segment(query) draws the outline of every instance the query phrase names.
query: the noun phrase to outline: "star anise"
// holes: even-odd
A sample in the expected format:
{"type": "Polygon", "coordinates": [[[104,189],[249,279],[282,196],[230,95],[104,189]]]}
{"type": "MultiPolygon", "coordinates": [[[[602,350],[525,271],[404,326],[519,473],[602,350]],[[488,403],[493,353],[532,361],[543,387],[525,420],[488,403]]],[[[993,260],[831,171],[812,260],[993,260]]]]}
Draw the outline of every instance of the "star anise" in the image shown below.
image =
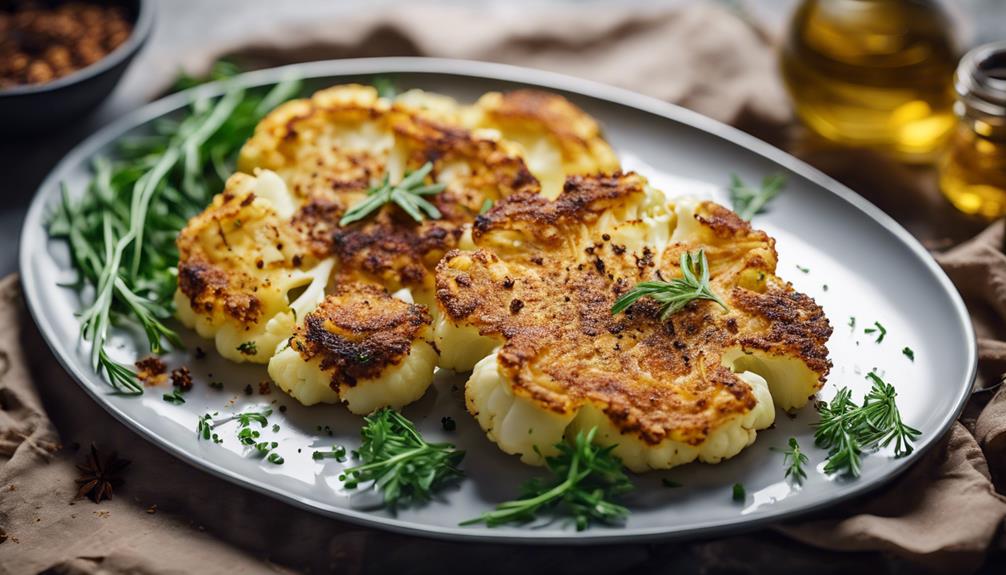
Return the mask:
{"type": "Polygon", "coordinates": [[[129,465],[130,461],[117,458],[114,452],[106,458],[101,458],[93,442],[90,447],[90,454],[83,464],[76,465],[82,476],[75,481],[79,486],[76,499],[80,499],[86,496],[97,504],[104,499],[112,499],[113,487],[119,487],[124,481],[119,474],[129,465]]]}

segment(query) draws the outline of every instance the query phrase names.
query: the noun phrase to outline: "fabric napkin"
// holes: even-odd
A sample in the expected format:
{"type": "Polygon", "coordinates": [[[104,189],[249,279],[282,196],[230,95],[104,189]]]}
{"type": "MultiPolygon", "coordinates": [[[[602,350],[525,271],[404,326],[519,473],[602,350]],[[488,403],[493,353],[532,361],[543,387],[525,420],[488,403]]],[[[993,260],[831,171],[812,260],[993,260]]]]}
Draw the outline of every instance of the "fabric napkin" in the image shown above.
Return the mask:
{"type": "MultiPolygon", "coordinates": [[[[1006,270],[1002,220],[961,245],[982,226],[956,215],[939,196],[929,170],[903,167],[870,153],[836,150],[809,137],[795,124],[776,67],[776,48],[771,37],[729,11],[705,6],[620,10],[593,5],[484,14],[469,8],[438,3],[338,18],[271,19],[246,25],[241,32],[182,51],[180,46],[154,47],[152,60],[197,72],[223,54],[261,66],[316,59],[386,55],[425,55],[498,61],[555,70],[629,88],[687,106],[789,149],[862,193],[897,218],[927,244],[965,297],[980,339],[981,374],[966,412],[945,439],[904,475],[874,493],[821,514],[744,535],[680,543],[574,547],[524,547],[436,541],[392,534],[326,519],[232,485],[185,464],[142,439],[103,411],[61,370],[26,314],[15,276],[0,282],[0,377],[0,573],[212,573],[255,572],[436,573],[473,569],[485,574],[523,572],[578,573],[628,572],[779,573],[912,572],[922,570],[959,574],[979,569],[990,550],[1003,548],[1000,532],[1006,509],[1006,391],[998,385],[1006,366],[1006,270]],[[115,451],[132,462],[125,472],[126,482],[110,502],[75,501],[77,469],[92,441],[106,454],[115,451]]],[[[149,86],[164,86],[163,64],[142,72],[149,86]]]]}

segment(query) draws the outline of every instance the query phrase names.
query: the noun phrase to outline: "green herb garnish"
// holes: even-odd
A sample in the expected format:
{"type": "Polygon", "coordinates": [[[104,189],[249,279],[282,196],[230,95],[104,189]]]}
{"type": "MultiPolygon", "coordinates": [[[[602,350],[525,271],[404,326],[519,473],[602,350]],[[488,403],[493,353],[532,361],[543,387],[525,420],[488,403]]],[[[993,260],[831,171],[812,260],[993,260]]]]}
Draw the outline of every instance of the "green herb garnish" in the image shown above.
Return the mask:
{"type": "Polygon", "coordinates": [[[385,76],[375,76],[372,82],[377,91],[380,98],[393,99],[397,96],[398,92],[395,82],[392,78],[385,76]]]}
{"type": "Polygon", "coordinates": [[[486,198],[483,203],[479,211],[479,215],[484,215],[493,207],[494,203],[492,199],[486,198]]]}
{"type": "Polygon", "coordinates": [[[839,472],[856,477],[860,474],[862,453],[866,450],[874,450],[894,443],[895,458],[913,453],[913,443],[922,433],[904,423],[896,404],[897,393],[892,385],[885,382],[873,371],[866,376],[873,384],[861,407],[853,402],[848,388],[841,388],[830,403],[822,402],[817,405],[820,418],[815,431],[815,442],[819,447],[829,449],[829,455],[824,468],[827,474],[839,472]]]}
{"type": "Polygon", "coordinates": [[[237,351],[243,355],[257,355],[257,345],[255,341],[247,341],[242,343],[237,346],[237,351]]]}
{"type": "Polygon", "coordinates": [[[760,188],[754,188],[747,185],[735,174],[731,175],[730,196],[734,211],[744,220],[751,220],[753,216],[761,212],[767,204],[771,200],[780,192],[785,184],[787,178],[782,174],[776,174],[765,177],[760,188]]]}
{"type": "Polygon", "coordinates": [[[914,352],[911,348],[906,346],[902,351],[903,355],[904,355],[913,362],[914,362],[915,356],[914,352]]]}
{"type": "Polygon", "coordinates": [[[435,220],[442,217],[441,212],[422,196],[434,195],[444,190],[446,185],[441,183],[435,184],[423,184],[424,180],[433,168],[432,162],[428,162],[419,169],[407,174],[399,183],[393,186],[389,182],[389,177],[387,173],[379,186],[370,188],[365,199],[348,210],[338,222],[342,226],[364,219],[388,203],[394,202],[417,222],[421,222],[425,216],[435,220]]]}
{"type": "Polygon", "coordinates": [[[314,451],[311,457],[315,460],[321,460],[325,458],[333,458],[340,462],[347,460],[346,459],[346,449],[342,446],[334,446],[328,451],[314,451]]]}
{"type": "Polygon", "coordinates": [[[856,319],[854,316],[850,316],[848,321],[848,325],[851,329],[855,329],[856,323],[856,319]]]}
{"type": "Polygon", "coordinates": [[[796,484],[802,484],[807,477],[803,466],[808,463],[808,456],[802,452],[795,437],[790,437],[788,441],[788,449],[771,448],[784,454],[784,459],[783,463],[786,468],[784,477],[791,478],[796,484]]]}
{"type": "Polygon", "coordinates": [[[578,530],[586,529],[592,520],[612,524],[623,522],[630,512],[627,508],[613,502],[613,499],[633,489],[633,485],[624,472],[621,460],[611,453],[615,445],[604,447],[593,444],[597,428],[592,428],[588,433],[578,432],[573,444],[561,442],[555,446],[559,451],[557,455],[544,458],[546,466],[554,476],[547,481],[536,478],[522,485],[521,498],[499,504],[494,510],[472,519],[462,522],[461,525],[484,523],[490,527],[512,522],[527,522],[536,518],[539,512],[547,510],[560,510],[564,513],[571,515],[578,530]]]}
{"type": "Polygon", "coordinates": [[[799,265],[794,266],[801,272],[805,274],[809,274],[810,272],[810,268],[799,265]]]}
{"type": "Polygon", "coordinates": [[[182,395],[182,390],[177,388],[172,390],[172,392],[163,394],[162,399],[167,402],[177,405],[185,403],[185,399],[182,395]]]}
{"type": "Polygon", "coordinates": [[[234,169],[230,164],[261,118],[275,106],[300,92],[298,82],[282,82],[266,93],[233,87],[218,99],[197,99],[182,117],[157,120],[150,135],[121,140],[113,160],[99,156],[93,163],[93,177],[87,191],[74,200],[64,184],[61,201],[47,224],[49,235],[69,243],[72,264],[78,275],[75,287],[94,296],[80,313],[81,338],[91,343],[90,357],[93,370],[105,374],[110,385],[119,393],[142,394],[143,387],[132,370],[108,356],[106,345],[111,326],[120,319],[135,320],[144,330],[151,353],[160,354],[166,345],[181,347],[180,339],[163,322],[172,316],[172,298],[177,286],[177,236],[189,218],[201,212],[234,169]]]}
{"type": "Polygon", "coordinates": [[[680,257],[680,266],[684,277],[674,279],[669,282],[663,281],[649,281],[639,283],[619,298],[610,309],[613,315],[623,312],[642,297],[650,297],[662,305],[660,315],[662,321],[680,310],[693,301],[700,300],[709,300],[717,303],[726,310],[726,305],[711,289],[709,282],[710,277],[707,258],[701,248],[694,256],[689,252],[683,252],[680,257]]]}
{"type": "Polygon", "coordinates": [[[732,499],[736,502],[744,502],[746,498],[746,491],[744,485],[740,483],[735,483],[732,488],[732,499]]]}
{"type": "Polygon", "coordinates": [[[382,492],[385,505],[392,509],[402,504],[420,503],[430,500],[434,492],[453,480],[460,478],[463,474],[458,467],[465,453],[456,449],[452,444],[442,443],[432,444],[425,441],[409,420],[399,413],[388,407],[365,417],[365,423],[361,431],[362,443],[357,452],[361,463],[346,470],[340,477],[347,488],[356,488],[360,483],[372,481],[374,488],[382,492]]]}
{"type": "Polygon", "coordinates": [[[887,331],[885,327],[881,324],[875,320],[874,325],[876,327],[866,328],[863,333],[870,334],[877,333],[875,341],[877,343],[881,343],[886,335],[887,331]]]}

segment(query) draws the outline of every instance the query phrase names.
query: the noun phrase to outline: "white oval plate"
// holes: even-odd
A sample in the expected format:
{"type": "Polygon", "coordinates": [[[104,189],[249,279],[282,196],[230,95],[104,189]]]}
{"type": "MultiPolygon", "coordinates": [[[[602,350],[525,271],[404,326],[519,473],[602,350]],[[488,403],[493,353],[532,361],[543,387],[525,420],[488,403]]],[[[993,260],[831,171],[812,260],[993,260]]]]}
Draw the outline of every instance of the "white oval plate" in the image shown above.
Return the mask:
{"type": "MultiPolygon", "coordinates": [[[[894,460],[887,451],[867,456],[859,480],[832,479],[819,472],[826,454],[813,446],[812,425],[818,417],[810,405],[793,420],[780,413],[774,428],[759,433],[757,443],[722,465],[693,464],[667,472],[633,477],[638,489],[626,500],[633,512],[624,527],[595,526],[581,533],[565,522],[491,528],[457,524],[517,495],[519,483],[539,472],[498,451],[463,408],[463,376],[442,372],[424,398],[404,411],[430,439],[452,441],[468,453],[463,465],[468,478],[426,506],[400,510],[396,515],[368,508],[373,494],[345,492],[337,478],[342,465],[334,460],[314,461],[311,452],[337,444],[356,448],[361,420],[338,406],[303,408],[281,393],[245,395],[244,388],[267,378],[264,367],[233,365],[211,354],[201,361],[185,350],[167,357],[169,365],[190,365],[197,384],[180,407],[164,402],[158,389],[137,397],[118,396],[90,369],[74,315],[82,306],[78,293],[58,285],[74,279],[66,245],[47,238],[43,222],[58,198],[59,182],[66,182],[73,194],[81,194],[89,179],[89,161],[125,134],[142,132],[153,119],[179,112],[191,95],[175,94],[144,107],[97,133],[70,153],[43,183],[29,211],[21,237],[20,262],[25,294],[34,318],[59,361],[102,406],[128,426],[177,457],[241,485],[320,513],[370,526],[435,537],[529,543],[580,543],[654,539],[722,533],[777,521],[843,501],[876,487],[903,471],[947,430],[962,409],[976,371],[976,341],[961,297],[925,250],[899,225],[861,197],[802,162],[746,134],[679,107],[623,90],[541,71],[485,63],[428,59],[391,58],[319,62],[245,74],[239,81],[249,86],[268,84],[294,72],[315,88],[351,81],[370,82],[376,74],[394,76],[400,88],[423,88],[471,101],[485,91],[531,86],[560,91],[599,120],[627,169],[635,169],[672,194],[705,195],[728,205],[726,190],[732,171],[751,183],[779,170],[789,176],[786,189],[754,223],[778,240],[780,274],[822,304],[835,329],[828,346],[835,366],[821,397],[827,400],[841,385],[851,387],[859,400],[869,387],[864,373],[875,368],[897,387],[904,420],[923,432],[914,455],[894,460]],[[263,438],[278,441],[284,465],[271,465],[245,452],[228,428],[222,428],[223,444],[196,440],[196,418],[209,411],[227,413],[273,403],[278,431],[264,430],[263,438]],[[797,437],[814,465],[802,489],[784,481],[782,455],[769,448],[784,446],[790,436],[797,437]],[[881,344],[862,331],[877,320],[889,330],[881,344]],[[743,483],[748,494],[743,504],[731,500],[732,484],[743,483]],[[443,415],[455,418],[458,430],[449,434],[440,429],[443,415]],[[671,477],[685,487],[672,489],[661,486],[661,477],[671,477]],[[222,392],[207,387],[209,380],[225,382],[222,392]],[[905,346],[915,350],[914,363],[901,353],[905,346]],[[857,318],[855,330],[846,325],[850,316],[857,318]]],[[[142,335],[120,330],[115,337],[116,357],[129,362],[144,354],[142,335]]],[[[189,349],[214,347],[191,334],[185,336],[189,349]]],[[[220,94],[222,85],[212,84],[195,89],[204,94],[220,94]]]]}

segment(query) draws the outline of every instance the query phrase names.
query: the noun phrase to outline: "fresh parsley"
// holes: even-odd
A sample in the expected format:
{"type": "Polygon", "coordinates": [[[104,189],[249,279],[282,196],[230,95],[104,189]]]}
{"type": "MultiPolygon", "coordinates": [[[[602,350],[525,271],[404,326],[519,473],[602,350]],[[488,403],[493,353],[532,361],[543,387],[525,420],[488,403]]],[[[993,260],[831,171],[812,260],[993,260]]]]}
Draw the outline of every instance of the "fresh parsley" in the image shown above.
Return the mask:
{"type": "Polygon", "coordinates": [[[236,347],[236,350],[243,355],[253,356],[258,353],[257,349],[257,345],[255,341],[249,341],[243,342],[236,347]]]}
{"type": "Polygon", "coordinates": [[[418,169],[408,174],[397,184],[392,186],[386,173],[381,184],[368,190],[366,198],[349,209],[338,222],[341,227],[366,218],[389,202],[397,205],[417,222],[421,222],[425,216],[434,219],[442,218],[442,213],[422,196],[436,195],[445,189],[446,184],[423,184],[425,178],[432,171],[433,165],[430,161],[418,169]]]}
{"type": "Polygon", "coordinates": [[[578,432],[572,444],[561,442],[556,445],[559,454],[545,458],[546,467],[554,476],[546,481],[536,477],[522,486],[520,498],[499,504],[494,510],[460,524],[484,523],[491,527],[513,522],[527,522],[536,518],[539,513],[547,510],[558,511],[571,515],[578,531],[586,529],[592,521],[611,524],[622,523],[630,512],[627,508],[611,501],[619,496],[632,490],[633,485],[624,472],[621,460],[611,453],[615,445],[603,447],[593,443],[597,428],[592,428],[588,433],[578,432]]]}
{"type": "Polygon", "coordinates": [[[744,220],[751,220],[754,215],[761,213],[770,200],[780,193],[786,182],[784,174],[776,174],[764,177],[760,188],[751,187],[744,183],[737,174],[731,175],[730,196],[734,211],[744,220]]]}
{"type": "Polygon", "coordinates": [[[807,476],[804,467],[809,461],[807,455],[801,451],[798,442],[795,437],[790,437],[788,441],[788,448],[785,449],[773,448],[773,450],[783,453],[784,457],[783,463],[786,468],[784,477],[793,479],[792,481],[801,485],[807,476]]]}
{"type": "Polygon", "coordinates": [[[914,362],[915,356],[914,352],[911,348],[907,346],[903,348],[902,352],[910,361],[914,362]]]}
{"type": "Polygon", "coordinates": [[[824,469],[826,473],[841,473],[858,478],[861,471],[861,459],[864,451],[873,450],[893,444],[895,457],[902,457],[913,452],[912,444],[922,433],[904,423],[896,403],[897,392],[893,386],[871,371],[866,377],[873,383],[861,406],[852,401],[850,389],[844,387],[838,391],[830,403],[820,402],[817,407],[821,418],[815,429],[815,444],[830,451],[824,469]]]}
{"type": "Polygon", "coordinates": [[[700,300],[714,301],[726,310],[727,308],[723,301],[713,292],[709,283],[710,277],[708,262],[703,250],[699,249],[694,256],[691,252],[683,252],[680,257],[680,265],[683,277],[668,281],[653,281],[641,282],[620,297],[611,308],[612,315],[623,312],[641,298],[650,297],[662,305],[660,315],[660,320],[665,320],[671,315],[679,311],[693,301],[700,300]]]}
{"type": "Polygon", "coordinates": [[[383,494],[384,504],[393,510],[401,504],[421,503],[430,500],[434,492],[463,475],[458,466],[464,456],[464,452],[458,450],[451,444],[426,442],[410,421],[395,410],[385,408],[366,417],[361,431],[362,443],[357,452],[360,464],[345,470],[340,477],[346,487],[352,489],[365,482],[373,482],[372,486],[383,494]]]}

